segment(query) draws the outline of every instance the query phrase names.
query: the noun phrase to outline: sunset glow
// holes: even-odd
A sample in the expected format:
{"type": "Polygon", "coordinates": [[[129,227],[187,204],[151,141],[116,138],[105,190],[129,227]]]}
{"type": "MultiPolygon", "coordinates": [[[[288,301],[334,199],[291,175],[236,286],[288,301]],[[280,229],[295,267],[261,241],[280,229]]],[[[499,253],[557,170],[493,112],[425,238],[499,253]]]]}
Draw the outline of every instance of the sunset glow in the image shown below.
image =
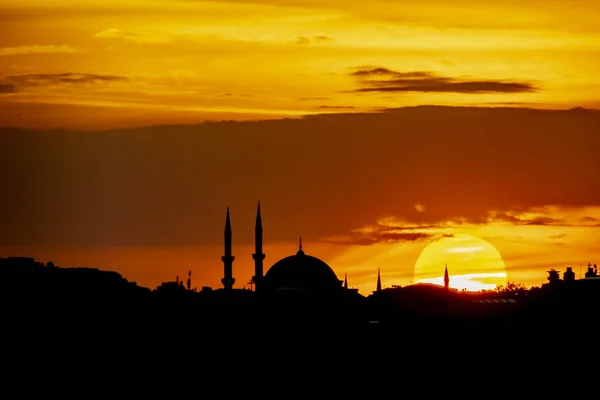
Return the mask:
{"type": "Polygon", "coordinates": [[[196,286],[221,286],[225,207],[231,207],[235,284],[243,288],[252,278],[255,210],[259,200],[263,208],[265,271],[276,261],[297,251],[297,238],[302,235],[306,253],[322,259],[364,295],[374,291],[379,268],[383,287],[421,282],[441,283],[447,262],[453,289],[481,290],[516,281],[528,286],[544,284],[549,268],[561,270],[600,261],[600,175],[598,171],[600,148],[600,0],[413,0],[399,1],[235,0],[195,1],[179,0],[4,0],[0,6],[0,182],[7,191],[0,206],[0,257],[29,256],[67,267],[81,265],[117,271],[129,279],[152,288],[192,270],[196,286]]]}
{"type": "Polygon", "coordinates": [[[450,277],[450,287],[460,290],[476,291],[493,289],[500,285],[505,286],[507,281],[506,267],[498,250],[490,243],[482,239],[470,235],[461,234],[444,237],[428,245],[421,253],[415,265],[414,283],[434,283],[444,286],[444,269],[447,265],[450,277]]]}
{"type": "Polygon", "coordinates": [[[600,58],[599,3],[592,1],[513,0],[455,1],[451,6],[440,0],[414,0],[399,4],[383,0],[366,2],[333,0],[325,3],[314,1],[193,1],[137,0],[129,2],[84,0],[64,1],[8,0],[0,8],[3,16],[0,31],[0,90],[3,107],[11,107],[2,116],[5,124],[42,127],[100,127],[173,122],[198,122],[208,119],[292,116],[332,110],[356,112],[375,108],[425,104],[456,105],[519,104],[541,108],[597,107],[600,84],[595,73],[600,58]],[[372,66],[394,71],[378,77],[393,86],[393,77],[417,71],[422,74],[416,86],[385,88],[385,83],[371,87],[367,76],[352,75],[358,69],[372,66]],[[49,108],[63,117],[70,116],[68,105],[87,115],[85,121],[40,118],[40,112],[49,108]],[[102,116],[106,108],[114,109],[110,124],[102,116]],[[72,79],[65,74],[86,74],[83,79],[72,79]],[[445,85],[427,88],[434,82],[445,85]]]}

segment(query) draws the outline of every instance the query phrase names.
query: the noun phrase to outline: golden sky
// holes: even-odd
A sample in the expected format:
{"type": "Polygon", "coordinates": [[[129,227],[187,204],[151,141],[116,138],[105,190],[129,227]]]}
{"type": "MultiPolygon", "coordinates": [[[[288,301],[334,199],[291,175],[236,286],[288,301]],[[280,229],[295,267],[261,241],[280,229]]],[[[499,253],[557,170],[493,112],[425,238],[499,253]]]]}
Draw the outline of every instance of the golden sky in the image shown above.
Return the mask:
{"type": "MultiPolygon", "coordinates": [[[[26,132],[6,129],[0,132],[1,178],[12,194],[1,202],[0,255],[32,255],[66,265],[86,265],[121,271],[126,277],[152,287],[193,269],[198,285],[219,286],[222,224],[226,205],[232,206],[237,287],[251,277],[252,230],[256,201],[264,202],[266,266],[295,251],[297,236],[304,235],[307,253],[323,258],[343,277],[366,294],[374,287],[377,268],[381,268],[384,286],[440,278],[448,254],[480,254],[473,249],[486,248],[477,267],[493,274],[496,267],[482,267],[495,252],[480,244],[457,245],[451,238],[467,235],[485,239],[502,257],[508,280],[542,284],[547,269],[573,265],[575,271],[597,256],[600,193],[597,160],[600,149],[600,114],[568,108],[600,108],[600,1],[587,0],[425,0],[321,1],[311,0],[197,1],[192,0],[64,1],[4,0],[0,6],[0,126],[87,131],[26,132]],[[430,243],[443,243],[429,258],[440,267],[415,268],[420,253],[430,243]],[[247,121],[185,127],[208,120],[247,121]],[[411,106],[420,105],[465,106],[461,109],[411,106]],[[482,108],[491,107],[528,107],[521,110],[482,108]],[[125,131],[120,128],[170,125],[125,131]]],[[[468,276],[463,258],[448,267],[468,276]]]]}
{"type": "Polygon", "coordinates": [[[393,107],[422,104],[461,104],[518,103],[539,107],[598,107],[600,84],[596,71],[600,60],[600,3],[594,0],[456,0],[358,1],[335,0],[227,1],[163,0],[85,0],[59,1],[5,0],[0,7],[0,89],[4,123],[22,126],[98,127],[177,122],[196,122],[206,119],[251,119],[343,110],[364,111],[376,107],[393,107]],[[379,68],[388,74],[352,74],[379,68]]]}

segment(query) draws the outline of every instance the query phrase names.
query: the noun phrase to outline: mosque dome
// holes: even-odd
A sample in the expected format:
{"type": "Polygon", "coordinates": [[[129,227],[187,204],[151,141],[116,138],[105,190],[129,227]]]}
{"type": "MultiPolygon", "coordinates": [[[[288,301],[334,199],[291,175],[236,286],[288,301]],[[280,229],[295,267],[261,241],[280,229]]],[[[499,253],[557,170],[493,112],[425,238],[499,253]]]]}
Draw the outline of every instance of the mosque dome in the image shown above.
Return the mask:
{"type": "Polygon", "coordinates": [[[300,243],[300,248],[296,254],[282,259],[274,264],[264,276],[263,285],[264,289],[269,290],[297,290],[320,291],[333,291],[341,289],[343,281],[339,280],[332,268],[323,261],[315,257],[305,254],[300,243]]]}

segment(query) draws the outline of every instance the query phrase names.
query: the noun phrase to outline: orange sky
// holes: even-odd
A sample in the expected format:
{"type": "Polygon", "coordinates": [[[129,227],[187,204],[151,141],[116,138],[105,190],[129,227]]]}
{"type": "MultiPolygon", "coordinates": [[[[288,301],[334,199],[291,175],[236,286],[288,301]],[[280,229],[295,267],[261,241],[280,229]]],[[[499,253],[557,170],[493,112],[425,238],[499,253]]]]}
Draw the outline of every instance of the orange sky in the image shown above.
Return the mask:
{"type": "MultiPolygon", "coordinates": [[[[467,234],[484,239],[497,249],[507,268],[507,279],[540,285],[547,269],[584,265],[597,258],[600,193],[597,160],[600,148],[600,115],[592,111],[559,111],[576,107],[599,108],[600,3],[592,0],[466,0],[362,1],[271,0],[206,2],[181,0],[65,1],[4,0],[0,6],[0,126],[43,129],[110,130],[101,132],[28,132],[5,129],[0,132],[0,178],[10,194],[0,202],[0,255],[30,255],[62,265],[86,265],[118,270],[130,279],[151,287],[193,269],[197,285],[219,285],[223,220],[226,204],[233,208],[235,272],[240,288],[251,275],[252,230],[256,201],[264,203],[266,266],[295,251],[298,235],[305,237],[305,251],[329,262],[341,278],[347,273],[351,284],[367,294],[374,287],[377,267],[381,268],[384,286],[440,277],[448,254],[465,254],[479,245],[457,245],[448,236],[467,234]],[[425,246],[442,238],[443,245],[429,258],[442,265],[413,276],[415,264],[425,246]],[[247,121],[188,127],[173,124],[196,124],[210,119],[247,121]],[[117,129],[158,124],[170,126],[123,131],[117,129]],[[412,106],[429,104],[470,107],[461,109],[412,106]],[[530,109],[512,110],[473,107],[518,106],[530,109]]],[[[486,260],[493,254],[486,250],[475,268],[494,273],[486,260]]],[[[462,258],[448,268],[468,275],[462,258]]]]}

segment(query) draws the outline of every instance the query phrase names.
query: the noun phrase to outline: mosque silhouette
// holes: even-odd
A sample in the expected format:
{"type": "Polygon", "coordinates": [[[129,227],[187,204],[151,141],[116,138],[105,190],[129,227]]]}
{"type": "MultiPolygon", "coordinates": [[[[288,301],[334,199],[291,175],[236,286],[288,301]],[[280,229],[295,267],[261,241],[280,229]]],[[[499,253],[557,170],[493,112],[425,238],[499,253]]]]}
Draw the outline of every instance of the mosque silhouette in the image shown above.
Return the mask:
{"type": "MultiPolygon", "coordinates": [[[[297,252],[276,262],[264,273],[264,260],[266,255],[263,251],[263,231],[261,210],[259,201],[257,209],[255,228],[255,250],[252,256],[254,260],[254,273],[251,282],[257,294],[280,292],[301,291],[324,295],[342,295],[348,292],[357,292],[357,289],[348,289],[347,276],[343,281],[339,279],[334,270],[324,261],[316,257],[306,254],[303,249],[302,238],[299,239],[299,247],[297,252]]],[[[224,269],[224,275],[221,281],[223,285],[223,290],[231,291],[235,282],[233,275],[233,262],[235,258],[232,254],[232,229],[229,208],[227,208],[224,236],[224,254],[222,258],[224,269]]],[[[378,271],[378,290],[382,289],[378,271]]]]}

